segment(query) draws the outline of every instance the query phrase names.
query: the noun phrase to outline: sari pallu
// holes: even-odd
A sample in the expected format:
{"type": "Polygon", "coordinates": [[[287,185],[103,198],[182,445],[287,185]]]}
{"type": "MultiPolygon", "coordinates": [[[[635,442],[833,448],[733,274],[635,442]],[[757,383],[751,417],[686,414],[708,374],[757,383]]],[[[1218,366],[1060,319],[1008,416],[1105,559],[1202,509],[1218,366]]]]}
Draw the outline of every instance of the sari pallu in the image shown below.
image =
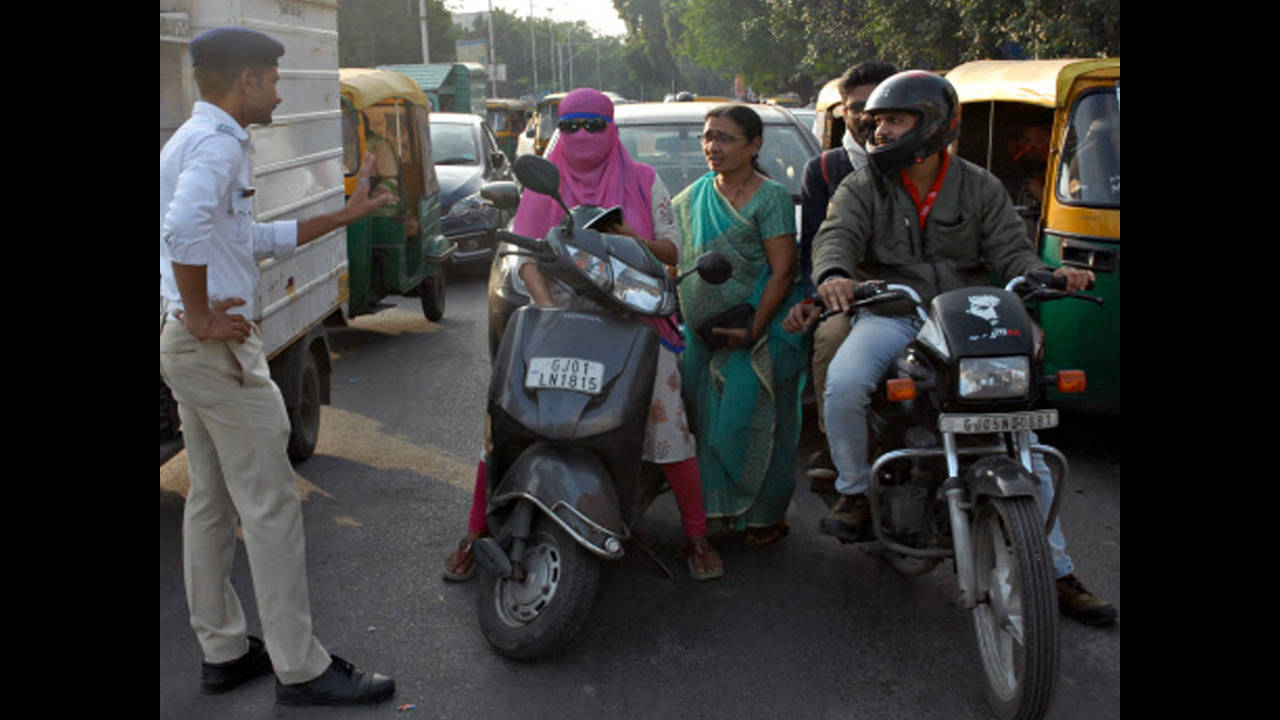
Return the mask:
{"type": "Polygon", "coordinates": [[[730,530],[771,526],[783,520],[795,486],[795,462],[801,426],[800,398],[808,367],[807,335],[787,333],[780,327],[790,308],[802,299],[802,288],[795,283],[753,347],[709,351],[695,330],[705,320],[737,304],[748,303],[757,308],[771,271],[763,244],[764,238],[794,232],[794,205],[785,188],[771,181],[762,186],[740,212],[734,209],[713,184],[714,173],[708,173],[676,197],[674,205],[686,246],[681,262],[681,272],[693,268],[699,255],[714,250],[724,254],[734,267],[733,277],[720,286],[709,285],[694,275],[682,283],[679,290],[686,348],[681,359],[683,394],[697,441],[704,504],[709,518],[725,521],[730,530]]]}

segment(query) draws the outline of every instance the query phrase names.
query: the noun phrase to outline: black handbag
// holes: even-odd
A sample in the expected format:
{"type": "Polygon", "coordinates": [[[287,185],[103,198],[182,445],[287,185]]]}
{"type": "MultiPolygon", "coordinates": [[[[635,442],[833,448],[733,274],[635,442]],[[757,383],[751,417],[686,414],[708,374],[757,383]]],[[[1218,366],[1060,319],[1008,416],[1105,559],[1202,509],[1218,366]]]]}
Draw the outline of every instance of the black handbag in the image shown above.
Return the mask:
{"type": "Polygon", "coordinates": [[[709,350],[718,350],[727,344],[726,336],[712,332],[712,328],[741,328],[750,331],[754,316],[755,308],[749,304],[744,303],[732,307],[708,319],[697,328],[698,335],[709,350]]]}

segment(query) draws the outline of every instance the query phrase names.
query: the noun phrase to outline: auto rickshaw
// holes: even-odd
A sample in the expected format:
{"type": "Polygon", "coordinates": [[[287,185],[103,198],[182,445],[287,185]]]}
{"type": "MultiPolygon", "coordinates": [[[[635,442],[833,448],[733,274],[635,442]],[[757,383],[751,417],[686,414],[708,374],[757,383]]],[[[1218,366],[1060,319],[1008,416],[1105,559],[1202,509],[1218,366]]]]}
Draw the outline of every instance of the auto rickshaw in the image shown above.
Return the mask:
{"type": "Polygon", "coordinates": [[[558,115],[558,104],[568,93],[563,92],[546,95],[539,101],[532,117],[518,143],[517,154],[526,154],[530,153],[542,155],[556,126],[558,115]]]}
{"type": "Polygon", "coordinates": [[[529,104],[520,100],[503,98],[491,98],[486,100],[486,113],[488,122],[500,148],[511,162],[515,160],[518,137],[524,130],[531,113],[529,104]]]}
{"type": "Polygon", "coordinates": [[[424,315],[433,322],[444,316],[446,267],[457,246],[441,233],[439,185],[431,151],[429,127],[430,100],[412,79],[398,72],[357,68],[342,68],[340,74],[345,190],[348,197],[354,190],[357,174],[366,151],[374,152],[376,165],[370,187],[390,189],[398,199],[348,226],[349,297],[348,316],[352,317],[384,308],[378,302],[388,294],[419,295],[424,315]]]}
{"type": "Polygon", "coordinates": [[[1051,341],[1046,347],[1046,373],[1065,369],[1084,369],[1089,389],[1083,394],[1059,394],[1050,388],[1051,403],[1085,412],[1119,414],[1120,402],[1120,58],[1099,59],[987,60],[962,64],[945,75],[956,89],[963,109],[957,154],[988,169],[1004,182],[1044,263],[1053,267],[1065,265],[1093,270],[1097,279],[1093,293],[1105,300],[1101,308],[1087,303],[1050,303],[1039,310],[1038,319],[1051,341]]]}
{"type": "Polygon", "coordinates": [[[815,102],[814,126],[813,131],[818,138],[823,152],[841,145],[845,127],[842,114],[842,99],[839,92],[839,76],[824,84],[819,93],[815,102]]]}

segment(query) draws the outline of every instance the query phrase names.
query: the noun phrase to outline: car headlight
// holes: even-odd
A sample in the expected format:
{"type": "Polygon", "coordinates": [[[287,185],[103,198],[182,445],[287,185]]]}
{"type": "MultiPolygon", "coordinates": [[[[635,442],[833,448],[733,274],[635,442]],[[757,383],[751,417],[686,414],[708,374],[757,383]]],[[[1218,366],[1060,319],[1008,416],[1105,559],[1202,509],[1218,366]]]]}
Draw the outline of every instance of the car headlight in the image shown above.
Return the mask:
{"type": "Polygon", "coordinates": [[[445,216],[451,218],[461,216],[480,209],[486,205],[478,193],[464,197],[452,205],[445,216]]]}
{"type": "Polygon", "coordinates": [[[1028,356],[1014,356],[991,358],[961,358],[959,368],[959,394],[961,399],[968,400],[997,399],[1028,396],[1030,388],[1030,364],[1028,356]]]}
{"type": "Polygon", "coordinates": [[[664,297],[664,288],[662,282],[616,259],[612,259],[614,282],[612,292],[613,296],[639,312],[646,313],[656,312],[662,305],[664,297]]]}

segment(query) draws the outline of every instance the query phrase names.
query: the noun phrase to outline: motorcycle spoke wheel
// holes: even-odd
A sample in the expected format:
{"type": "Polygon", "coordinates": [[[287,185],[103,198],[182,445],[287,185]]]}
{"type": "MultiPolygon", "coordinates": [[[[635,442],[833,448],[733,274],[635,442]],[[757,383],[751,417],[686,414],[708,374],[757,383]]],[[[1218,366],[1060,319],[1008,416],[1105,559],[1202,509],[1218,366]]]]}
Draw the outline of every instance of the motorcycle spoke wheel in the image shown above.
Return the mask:
{"type": "Polygon", "coordinates": [[[1056,687],[1059,650],[1056,599],[1053,588],[1051,555],[1042,533],[1043,521],[1036,501],[1029,497],[987,499],[977,505],[972,529],[977,604],[972,612],[986,682],[985,687],[989,703],[1002,720],[1030,720],[1044,717],[1056,687]]]}

